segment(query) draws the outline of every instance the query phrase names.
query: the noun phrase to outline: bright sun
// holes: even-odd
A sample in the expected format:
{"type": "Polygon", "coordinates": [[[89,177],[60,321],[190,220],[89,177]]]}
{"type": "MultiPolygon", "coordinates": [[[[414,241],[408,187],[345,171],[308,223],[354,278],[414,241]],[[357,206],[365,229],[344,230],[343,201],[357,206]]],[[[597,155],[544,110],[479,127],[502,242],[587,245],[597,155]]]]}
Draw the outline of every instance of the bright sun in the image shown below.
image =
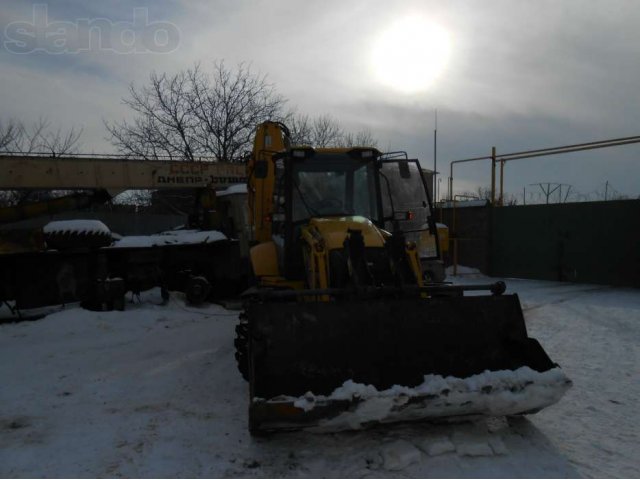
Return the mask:
{"type": "Polygon", "coordinates": [[[378,37],[373,47],[372,56],[372,65],[377,79],[382,83],[404,93],[415,93],[425,90],[430,87],[446,66],[450,54],[451,44],[449,34],[444,28],[419,17],[407,17],[394,23],[378,37]]]}

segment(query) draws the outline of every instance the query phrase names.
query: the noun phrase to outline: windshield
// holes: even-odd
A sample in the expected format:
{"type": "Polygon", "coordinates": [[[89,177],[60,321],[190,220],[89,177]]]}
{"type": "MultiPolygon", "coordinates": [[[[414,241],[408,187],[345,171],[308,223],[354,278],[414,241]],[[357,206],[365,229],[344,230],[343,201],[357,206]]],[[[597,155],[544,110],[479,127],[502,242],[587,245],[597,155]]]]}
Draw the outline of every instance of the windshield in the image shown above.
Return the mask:
{"type": "Polygon", "coordinates": [[[375,167],[372,161],[352,158],[346,155],[330,155],[316,154],[313,158],[293,161],[292,172],[292,215],[295,222],[315,217],[330,216],[347,216],[360,215],[373,220],[378,219],[378,214],[375,175],[375,167]]]}

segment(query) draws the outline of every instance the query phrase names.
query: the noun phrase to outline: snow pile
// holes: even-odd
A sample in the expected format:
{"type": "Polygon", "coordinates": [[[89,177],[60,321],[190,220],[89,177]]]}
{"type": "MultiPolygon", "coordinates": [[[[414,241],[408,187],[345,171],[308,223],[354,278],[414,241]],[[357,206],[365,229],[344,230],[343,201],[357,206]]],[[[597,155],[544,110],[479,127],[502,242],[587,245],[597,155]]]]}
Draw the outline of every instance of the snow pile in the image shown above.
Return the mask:
{"type": "Polygon", "coordinates": [[[413,445],[405,440],[398,440],[388,445],[387,445],[382,449],[381,454],[383,458],[384,468],[388,470],[402,470],[414,463],[419,463],[421,459],[421,452],[413,445]]]}
{"type": "Polygon", "coordinates": [[[455,446],[447,436],[439,438],[433,439],[428,439],[422,442],[421,446],[422,450],[430,456],[437,456],[453,452],[457,449],[455,446]]]}
{"type": "Polygon", "coordinates": [[[351,402],[351,408],[335,417],[321,421],[318,425],[319,430],[336,431],[348,429],[358,429],[372,422],[390,422],[437,418],[481,415],[502,416],[536,411],[557,402],[571,386],[571,382],[559,367],[543,372],[537,372],[528,367],[522,367],[516,370],[489,371],[466,378],[444,377],[437,375],[425,375],[423,383],[415,387],[397,385],[379,392],[374,386],[361,384],[348,380],[329,396],[315,395],[310,392],[299,398],[286,397],[270,400],[269,403],[287,402],[307,412],[338,400],[351,402]]]}
{"type": "Polygon", "coordinates": [[[46,234],[67,233],[71,233],[89,235],[111,235],[111,231],[105,224],[98,220],[78,219],[80,220],[74,220],[54,221],[50,222],[43,227],[43,232],[46,234]]]}
{"type": "Polygon", "coordinates": [[[138,248],[171,245],[179,245],[205,243],[211,243],[228,239],[223,233],[213,230],[206,231],[192,230],[179,230],[177,231],[169,231],[154,235],[142,236],[124,236],[114,244],[111,248],[138,248]]]}
{"type": "MultiPolygon", "coordinates": [[[[457,265],[455,275],[458,276],[465,275],[463,276],[480,277],[485,277],[480,270],[476,268],[461,265],[457,265]]],[[[446,276],[450,277],[454,276],[454,266],[450,266],[446,268],[446,276]]]]}
{"type": "Polygon", "coordinates": [[[244,183],[240,184],[236,184],[229,187],[223,190],[216,192],[216,197],[221,197],[234,194],[247,194],[247,185],[244,183]]]}
{"type": "Polygon", "coordinates": [[[493,451],[488,441],[480,441],[475,438],[470,438],[457,442],[456,449],[457,454],[461,456],[469,456],[473,457],[486,456],[492,456],[494,452],[493,451]]]}
{"type": "Polygon", "coordinates": [[[509,452],[502,438],[499,436],[494,435],[489,437],[488,443],[492,449],[495,454],[500,455],[507,455],[509,452]]]}

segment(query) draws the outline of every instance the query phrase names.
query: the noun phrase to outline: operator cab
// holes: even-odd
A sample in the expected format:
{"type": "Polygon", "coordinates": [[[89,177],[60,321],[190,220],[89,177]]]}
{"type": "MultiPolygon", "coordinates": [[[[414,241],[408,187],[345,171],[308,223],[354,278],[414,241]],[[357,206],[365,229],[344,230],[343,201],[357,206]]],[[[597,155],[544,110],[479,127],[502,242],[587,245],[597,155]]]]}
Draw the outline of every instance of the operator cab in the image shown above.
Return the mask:
{"type": "Polygon", "coordinates": [[[273,239],[278,249],[278,257],[286,277],[298,278],[305,272],[300,241],[300,228],[314,218],[328,218],[363,217],[382,227],[383,223],[377,171],[377,160],[381,154],[378,150],[370,148],[336,149],[314,149],[310,147],[295,147],[274,156],[275,168],[274,212],[272,218],[272,231],[273,239]]]}
{"type": "Polygon", "coordinates": [[[272,217],[272,238],[277,248],[280,268],[288,278],[300,278],[304,273],[304,263],[299,230],[313,218],[369,219],[376,226],[417,244],[420,259],[437,259],[439,255],[436,228],[431,214],[432,209],[424,178],[418,161],[408,159],[405,153],[384,155],[376,149],[370,148],[314,149],[310,147],[294,147],[274,156],[275,170],[274,211],[272,217]]]}

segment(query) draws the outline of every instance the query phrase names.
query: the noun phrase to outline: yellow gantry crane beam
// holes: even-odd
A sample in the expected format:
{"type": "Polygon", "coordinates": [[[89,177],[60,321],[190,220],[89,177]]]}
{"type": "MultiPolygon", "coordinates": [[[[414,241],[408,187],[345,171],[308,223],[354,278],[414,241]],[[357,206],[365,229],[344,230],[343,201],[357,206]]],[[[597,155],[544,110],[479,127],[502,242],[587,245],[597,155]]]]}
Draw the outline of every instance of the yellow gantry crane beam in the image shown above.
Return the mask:
{"type": "Polygon", "coordinates": [[[233,184],[246,183],[246,166],[242,163],[230,163],[203,161],[192,162],[184,161],[140,160],[94,157],[53,157],[29,155],[0,154],[0,190],[39,189],[102,189],[110,191],[120,191],[132,189],[155,189],[200,187],[223,188],[233,184]]]}

